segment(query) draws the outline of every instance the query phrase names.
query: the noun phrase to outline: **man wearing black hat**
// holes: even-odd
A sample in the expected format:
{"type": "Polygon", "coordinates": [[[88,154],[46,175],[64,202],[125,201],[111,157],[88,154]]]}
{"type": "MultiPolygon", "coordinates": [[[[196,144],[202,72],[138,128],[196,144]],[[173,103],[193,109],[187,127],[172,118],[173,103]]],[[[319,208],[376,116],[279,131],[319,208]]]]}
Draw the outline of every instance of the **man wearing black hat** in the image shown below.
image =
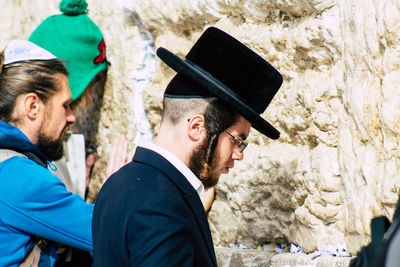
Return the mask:
{"type": "Polygon", "coordinates": [[[153,266],[160,264],[171,266],[217,266],[210,230],[205,212],[199,197],[205,189],[214,186],[222,173],[227,173],[234,165],[234,161],[243,159],[243,150],[248,146],[245,142],[251,126],[274,140],[279,137],[279,132],[259,115],[265,110],[281,85],[283,77],[270,64],[234,38],[219,29],[211,27],[204,32],[184,60],[163,48],[157,49],[157,55],[178,73],[170,82],[164,93],[164,111],[159,133],[154,143],[137,149],[133,161],[114,174],[105,184],[98,195],[93,218],[94,266],[153,266]]]}

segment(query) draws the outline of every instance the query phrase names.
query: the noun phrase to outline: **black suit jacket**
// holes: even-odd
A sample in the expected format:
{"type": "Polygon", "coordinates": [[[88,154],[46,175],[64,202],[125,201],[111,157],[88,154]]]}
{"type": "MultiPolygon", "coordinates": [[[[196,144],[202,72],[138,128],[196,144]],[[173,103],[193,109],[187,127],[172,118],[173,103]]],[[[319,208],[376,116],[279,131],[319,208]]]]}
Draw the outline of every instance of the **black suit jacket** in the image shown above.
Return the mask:
{"type": "Polygon", "coordinates": [[[102,266],[106,267],[119,266],[217,266],[212,239],[205,211],[196,191],[182,174],[168,161],[156,152],[144,148],[138,147],[132,162],[122,168],[109,178],[102,188],[96,200],[93,217],[94,267],[102,266]]]}

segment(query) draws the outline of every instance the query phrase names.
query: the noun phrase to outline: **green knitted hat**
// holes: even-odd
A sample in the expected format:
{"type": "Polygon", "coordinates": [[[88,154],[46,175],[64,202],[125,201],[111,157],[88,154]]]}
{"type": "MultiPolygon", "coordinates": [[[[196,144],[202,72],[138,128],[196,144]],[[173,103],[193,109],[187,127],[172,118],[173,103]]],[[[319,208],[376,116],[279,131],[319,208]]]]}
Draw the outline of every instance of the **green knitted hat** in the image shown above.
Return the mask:
{"type": "Polygon", "coordinates": [[[69,74],[69,84],[73,99],[76,100],[85,90],[97,73],[107,69],[107,64],[105,54],[105,44],[102,33],[96,25],[87,15],[87,5],[86,0],[62,0],[59,7],[63,14],[55,15],[49,17],[42,22],[33,32],[29,38],[30,41],[54,54],[58,58],[64,60],[69,74]]]}

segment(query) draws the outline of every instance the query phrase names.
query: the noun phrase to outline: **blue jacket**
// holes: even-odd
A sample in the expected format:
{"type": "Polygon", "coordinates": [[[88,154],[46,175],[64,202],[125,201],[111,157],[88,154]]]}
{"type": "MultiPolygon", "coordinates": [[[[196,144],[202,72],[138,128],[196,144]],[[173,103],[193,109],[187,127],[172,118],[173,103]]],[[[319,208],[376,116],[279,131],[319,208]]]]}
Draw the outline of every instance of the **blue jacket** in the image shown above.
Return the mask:
{"type": "Polygon", "coordinates": [[[161,266],[190,267],[217,266],[213,243],[205,211],[197,192],[182,174],[168,161],[156,152],[138,146],[132,162],[126,165],[109,178],[101,190],[96,201],[93,218],[93,236],[94,246],[93,263],[94,267],[125,266],[161,266]]]}
{"type": "MultiPolygon", "coordinates": [[[[0,148],[4,148],[14,150],[29,156],[29,158],[21,157],[13,157],[0,163],[0,266],[19,266],[27,253],[28,248],[31,244],[30,240],[31,234],[66,245],[92,252],[91,223],[94,205],[86,203],[78,196],[67,191],[63,183],[45,167],[48,159],[20,130],[0,120],[0,148]]],[[[47,266],[53,266],[56,258],[55,246],[45,250],[49,257],[50,264],[47,266]]]]}

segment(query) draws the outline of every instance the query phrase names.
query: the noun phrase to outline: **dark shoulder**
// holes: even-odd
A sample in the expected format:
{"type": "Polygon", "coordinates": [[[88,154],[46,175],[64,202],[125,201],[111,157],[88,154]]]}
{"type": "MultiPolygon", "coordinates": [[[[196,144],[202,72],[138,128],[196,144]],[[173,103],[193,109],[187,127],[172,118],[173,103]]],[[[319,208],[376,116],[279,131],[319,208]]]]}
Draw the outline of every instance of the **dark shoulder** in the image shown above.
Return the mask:
{"type": "Polygon", "coordinates": [[[174,194],[178,193],[180,191],[163,171],[158,168],[151,165],[136,161],[132,161],[113,174],[106,182],[101,189],[96,202],[103,198],[119,199],[128,196],[133,201],[146,195],[155,194],[163,192],[174,194]]]}
{"type": "Polygon", "coordinates": [[[125,185],[127,188],[130,185],[134,185],[151,184],[155,186],[159,183],[168,182],[164,180],[167,176],[163,171],[156,167],[151,165],[136,161],[132,161],[120,169],[111,176],[108,180],[105,185],[108,183],[113,186],[120,186],[125,185]]]}

